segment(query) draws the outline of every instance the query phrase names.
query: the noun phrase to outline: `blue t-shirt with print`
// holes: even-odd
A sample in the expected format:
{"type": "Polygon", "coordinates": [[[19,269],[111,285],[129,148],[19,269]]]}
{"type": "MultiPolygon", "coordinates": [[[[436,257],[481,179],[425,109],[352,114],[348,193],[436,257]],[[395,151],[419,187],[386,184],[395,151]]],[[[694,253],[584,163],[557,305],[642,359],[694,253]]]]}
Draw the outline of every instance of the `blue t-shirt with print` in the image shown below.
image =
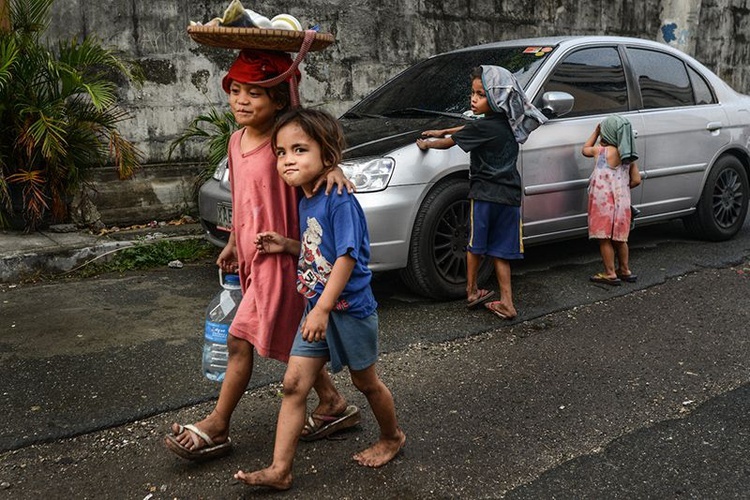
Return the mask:
{"type": "Polygon", "coordinates": [[[364,212],[355,197],[347,192],[327,195],[321,190],[310,198],[303,197],[299,202],[301,252],[298,263],[297,288],[314,306],[323,290],[337,258],[347,254],[356,261],[353,271],[333,310],[347,313],[359,318],[369,317],[376,309],[377,305],[370,286],[372,273],[368,267],[370,253],[368,232],[364,212]]]}

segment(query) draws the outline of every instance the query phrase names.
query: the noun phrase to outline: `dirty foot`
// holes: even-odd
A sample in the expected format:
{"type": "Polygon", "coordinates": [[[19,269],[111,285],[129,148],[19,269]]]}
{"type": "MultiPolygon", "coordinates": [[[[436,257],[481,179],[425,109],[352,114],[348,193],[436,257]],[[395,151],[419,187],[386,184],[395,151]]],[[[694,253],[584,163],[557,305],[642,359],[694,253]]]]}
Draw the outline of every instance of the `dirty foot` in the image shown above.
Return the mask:
{"type": "Polygon", "coordinates": [[[500,301],[493,301],[484,304],[484,306],[487,310],[491,312],[501,319],[507,319],[509,320],[514,318],[517,316],[517,312],[513,306],[509,306],[500,301]]]}
{"type": "Polygon", "coordinates": [[[383,466],[392,460],[401,450],[405,446],[406,436],[399,428],[398,433],[398,438],[391,440],[387,440],[381,439],[370,447],[354,455],[353,459],[363,466],[375,468],[383,466]]]}
{"type": "Polygon", "coordinates": [[[257,486],[268,487],[277,490],[287,490],[291,488],[292,482],[292,477],[291,473],[285,473],[273,469],[271,467],[254,472],[246,473],[241,470],[234,474],[234,478],[251,486],[257,486]]]}
{"type": "Polygon", "coordinates": [[[231,452],[232,446],[231,440],[228,436],[228,428],[209,416],[197,424],[188,425],[172,424],[170,431],[164,438],[164,444],[170,451],[184,459],[194,461],[203,461],[221,457],[231,452]]]}
{"type": "MultiPolygon", "coordinates": [[[[197,450],[209,445],[203,437],[186,426],[174,423],[171,426],[172,435],[177,443],[189,450],[197,450]]],[[[213,444],[226,442],[228,439],[228,430],[226,427],[219,425],[210,416],[190,426],[199,430],[211,440],[213,444]]]]}

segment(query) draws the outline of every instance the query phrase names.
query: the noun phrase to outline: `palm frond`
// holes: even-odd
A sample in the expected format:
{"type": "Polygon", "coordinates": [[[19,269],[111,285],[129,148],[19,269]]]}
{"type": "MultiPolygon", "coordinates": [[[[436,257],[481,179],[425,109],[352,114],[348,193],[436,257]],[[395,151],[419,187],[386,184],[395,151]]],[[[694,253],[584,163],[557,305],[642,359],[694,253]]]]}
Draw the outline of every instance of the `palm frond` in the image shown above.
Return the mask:
{"type": "Polygon", "coordinates": [[[183,133],[170,144],[168,155],[169,160],[176,149],[188,141],[195,140],[207,142],[208,155],[207,161],[212,172],[226,154],[230,136],[238,127],[231,112],[219,112],[213,107],[208,113],[200,115],[193,119],[183,133]]]}
{"type": "Polygon", "coordinates": [[[51,8],[55,0],[9,0],[11,25],[12,29],[22,37],[29,37],[36,38],[41,33],[46,30],[49,24],[51,8]]]}
{"type": "Polygon", "coordinates": [[[119,73],[128,79],[136,83],[142,82],[144,78],[141,68],[138,64],[122,59],[113,51],[102,46],[95,37],[86,37],[80,42],[75,38],[67,42],[63,41],[58,43],[59,61],[75,69],[88,81],[97,80],[109,80],[108,76],[114,73],[119,73]]]}
{"type": "Polygon", "coordinates": [[[0,92],[1,94],[13,76],[13,67],[19,55],[19,51],[16,43],[14,39],[10,37],[2,37],[0,40],[0,92]]]}
{"type": "Polygon", "coordinates": [[[114,159],[120,179],[126,179],[132,177],[136,170],[140,164],[142,157],[142,152],[131,142],[123,138],[118,131],[114,130],[110,132],[109,139],[110,151],[114,159]]]}
{"type": "Polygon", "coordinates": [[[66,124],[64,120],[59,118],[60,113],[55,110],[55,102],[42,109],[37,109],[29,108],[24,112],[29,118],[29,124],[24,133],[19,136],[19,143],[25,147],[30,157],[35,149],[40,148],[44,159],[53,159],[60,156],[65,156],[67,142],[65,138],[66,134],[66,124]]]}
{"type": "Polygon", "coordinates": [[[44,172],[40,170],[27,170],[21,169],[16,173],[8,177],[8,182],[21,184],[23,188],[24,205],[33,219],[40,219],[44,211],[49,208],[46,197],[44,193],[44,189],[46,182],[44,172]]]}
{"type": "Polygon", "coordinates": [[[6,0],[11,16],[11,30],[0,34],[0,226],[4,225],[14,213],[11,198],[22,191],[23,202],[22,215],[28,229],[36,226],[52,211],[53,221],[66,215],[67,195],[87,181],[87,172],[93,167],[114,163],[121,177],[130,177],[139,166],[144,156],[132,143],[121,136],[117,129],[121,122],[130,118],[129,114],[117,106],[118,83],[124,77],[134,84],[143,80],[140,66],[119,57],[118,53],[103,46],[94,37],[74,38],[57,44],[53,51],[42,38],[48,25],[53,0],[6,0]]]}

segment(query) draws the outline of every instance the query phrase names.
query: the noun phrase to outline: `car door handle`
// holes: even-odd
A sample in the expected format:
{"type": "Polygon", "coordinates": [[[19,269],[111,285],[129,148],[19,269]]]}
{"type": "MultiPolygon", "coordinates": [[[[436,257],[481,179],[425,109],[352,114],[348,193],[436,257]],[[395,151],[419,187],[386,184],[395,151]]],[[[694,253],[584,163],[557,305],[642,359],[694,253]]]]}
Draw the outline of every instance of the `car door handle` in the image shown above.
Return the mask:
{"type": "Polygon", "coordinates": [[[711,132],[718,130],[722,128],[722,122],[717,121],[715,122],[710,122],[706,125],[706,129],[711,132]]]}

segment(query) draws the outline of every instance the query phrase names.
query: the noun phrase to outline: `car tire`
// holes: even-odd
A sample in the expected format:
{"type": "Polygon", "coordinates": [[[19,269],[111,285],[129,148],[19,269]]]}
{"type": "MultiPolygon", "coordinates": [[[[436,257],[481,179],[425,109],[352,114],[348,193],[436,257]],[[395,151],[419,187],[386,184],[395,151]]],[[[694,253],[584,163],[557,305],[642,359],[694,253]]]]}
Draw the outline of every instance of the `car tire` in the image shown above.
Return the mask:
{"type": "Polygon", "coordinates": [[[697,237],[711,241],[725,241],[736,235],[743,225],[747,214],[750,191],[747,172],[741,162],[734,156],[727,155],[719,158],[712,168],[709,174],[696,208],[695,213],[683,219],[685,225],[689,232],[697,237]]]}
{"type": "MultiPolygon", "coordinates": [[[[413,227],[407,267],[401,272],[401,278],[412,291],[421,295],[436,299],[454,299],[466,296],[466,247],[468,239],[469,225],[468,180],[452,178],[439,183],[430,191],[420,207],[413,227]]],[[[479,271],[478,283],[483,283],[491,276],[493,269],[491,259],[485,259],[479,271]]]]}

